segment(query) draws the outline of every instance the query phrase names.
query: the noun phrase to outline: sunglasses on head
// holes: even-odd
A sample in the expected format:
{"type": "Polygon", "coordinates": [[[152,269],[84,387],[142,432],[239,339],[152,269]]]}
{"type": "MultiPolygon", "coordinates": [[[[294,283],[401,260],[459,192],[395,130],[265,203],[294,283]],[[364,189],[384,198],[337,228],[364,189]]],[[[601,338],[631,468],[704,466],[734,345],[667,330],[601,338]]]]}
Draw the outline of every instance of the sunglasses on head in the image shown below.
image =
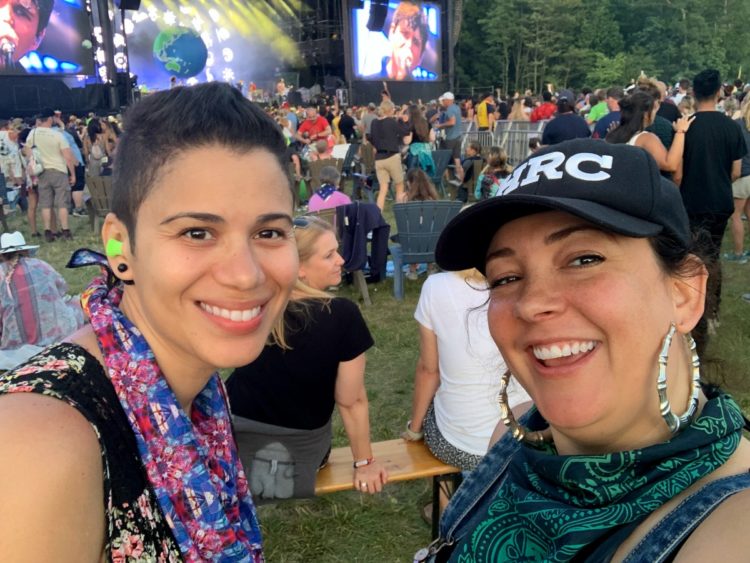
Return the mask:
{"type": "Polygon", "coordinates": [[[296,228],[300,228],[302,229],[306,228],[310,225],[310,221],[307,218],[303,217],[297,217],[293,219],[293,226],[296,230],[296,228]]]}

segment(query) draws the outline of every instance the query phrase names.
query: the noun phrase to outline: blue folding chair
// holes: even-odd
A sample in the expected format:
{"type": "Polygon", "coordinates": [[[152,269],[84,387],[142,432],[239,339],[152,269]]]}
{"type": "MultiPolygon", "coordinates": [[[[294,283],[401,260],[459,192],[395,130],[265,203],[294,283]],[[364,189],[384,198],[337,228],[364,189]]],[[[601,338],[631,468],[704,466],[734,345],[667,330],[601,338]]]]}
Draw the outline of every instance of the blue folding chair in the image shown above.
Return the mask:
{"type": "Polygon", "coordinates": [[[398,300],[404,300],[404,276],[403,267],[407,264],[432,263],[435,259],[434,255],[436,244],[440,234],[449,221],[460,212],[463,204],[459,201],[416,201],[406,203],[394,204],[393,209],[398,230],[397,242],[389,245],[389,250],[393,258],[394,270],[394,297],[398,300]]]}

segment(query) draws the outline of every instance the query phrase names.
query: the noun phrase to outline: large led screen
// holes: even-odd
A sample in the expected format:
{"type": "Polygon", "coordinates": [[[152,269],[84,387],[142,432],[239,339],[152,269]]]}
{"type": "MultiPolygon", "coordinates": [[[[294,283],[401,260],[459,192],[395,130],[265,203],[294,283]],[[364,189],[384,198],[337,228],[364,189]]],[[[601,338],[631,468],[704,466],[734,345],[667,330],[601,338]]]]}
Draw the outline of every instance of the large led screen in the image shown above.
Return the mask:
{"type": "Polygon", "coordinates": [[[0,72],[5,74],[90,75],[94,73],[91,37],[91,23],[85,0],[0,0],[0,72]]]}
{"type": "Polygon", "coordinates": [[[355,78],[362,80],[434,81],[441,80],[441,17],[439,4],[407,1],[394,2],[367,0],[362,9],[352,9],[353,74],[355,78]]]}
{"type": "MultiPolygon", "coordinates": [[[[280,28],[278,22],[283,21],[285,1],[279,0],[248,1],[228,0],[142,0],[140,11],[126,14],[124,25],[127,37],[130,72],[138,76],[138,83],[148,91],[169,88],[171,76],[181,85],[217,80],[238,84],[242,82],[246,89],[252,81],[260,88],[271,89],[279,68],[299,58],[295,41],[280,28]]],[[[123,51],[115,55],[115,64],[119,71],[125,70],[127,60],[123,51]]],[[[122,34],[115,33],[115,48],[124,42],[122,34]]]]}

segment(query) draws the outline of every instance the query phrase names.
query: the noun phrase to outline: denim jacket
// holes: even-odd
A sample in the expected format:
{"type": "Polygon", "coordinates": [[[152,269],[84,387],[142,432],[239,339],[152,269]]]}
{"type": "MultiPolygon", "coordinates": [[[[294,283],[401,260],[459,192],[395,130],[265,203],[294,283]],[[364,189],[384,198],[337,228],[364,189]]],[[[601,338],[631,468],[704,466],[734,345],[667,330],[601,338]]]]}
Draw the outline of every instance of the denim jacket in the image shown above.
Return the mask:
{"type": "MultiPolygon", "coordinates": [[[[440,536],[424,551],[415,556],[415,561],[428,561],[432,563],[445,560],[445,550],[450,551],[467,533],[471,533],[486,515],[488,506],[496,497],[507,476],[507,468],[512,458],[522,446],[507,432],[487,453],[475,470],[470,473],[453,496],[440,521],[440,536]]],[[[750,489],[750,472],[723,478],[709,483],[688,497],[654,526],[625,558],[623,562],[650,561],[669,561],[700,523],[722,502],[732,495],[743,490],[750,489]]],[[[614,553],[608,553],[606,557],[600,557],[601,551],[594,555],[597,561],[608,561],[614,553]]],[[[518,422],[526,426],[531,413],[526,413],[518,422]]]]}

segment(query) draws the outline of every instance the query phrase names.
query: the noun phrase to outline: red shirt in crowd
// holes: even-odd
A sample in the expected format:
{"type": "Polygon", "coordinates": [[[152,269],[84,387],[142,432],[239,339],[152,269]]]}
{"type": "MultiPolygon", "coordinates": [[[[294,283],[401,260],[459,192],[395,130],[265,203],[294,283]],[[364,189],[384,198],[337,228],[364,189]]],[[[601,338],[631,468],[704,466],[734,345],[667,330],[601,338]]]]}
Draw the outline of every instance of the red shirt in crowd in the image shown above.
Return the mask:
{"type": "Polygon", "coordinates": [[[554,114],[556,112],[557,108],[555,104],[551,102],[544,102],[533,110],[530,117],[530,121],[533,122],[550,119],[554,114]]]}
{"type": "Polygon", "coordinates": [[[319,115],[315,120],[305,119],[299,127],[298,132],[302,136],[306,131],[309,135],[310,139],[314,140],[329,127],[329,123],[324,117],[319,115]]]}

